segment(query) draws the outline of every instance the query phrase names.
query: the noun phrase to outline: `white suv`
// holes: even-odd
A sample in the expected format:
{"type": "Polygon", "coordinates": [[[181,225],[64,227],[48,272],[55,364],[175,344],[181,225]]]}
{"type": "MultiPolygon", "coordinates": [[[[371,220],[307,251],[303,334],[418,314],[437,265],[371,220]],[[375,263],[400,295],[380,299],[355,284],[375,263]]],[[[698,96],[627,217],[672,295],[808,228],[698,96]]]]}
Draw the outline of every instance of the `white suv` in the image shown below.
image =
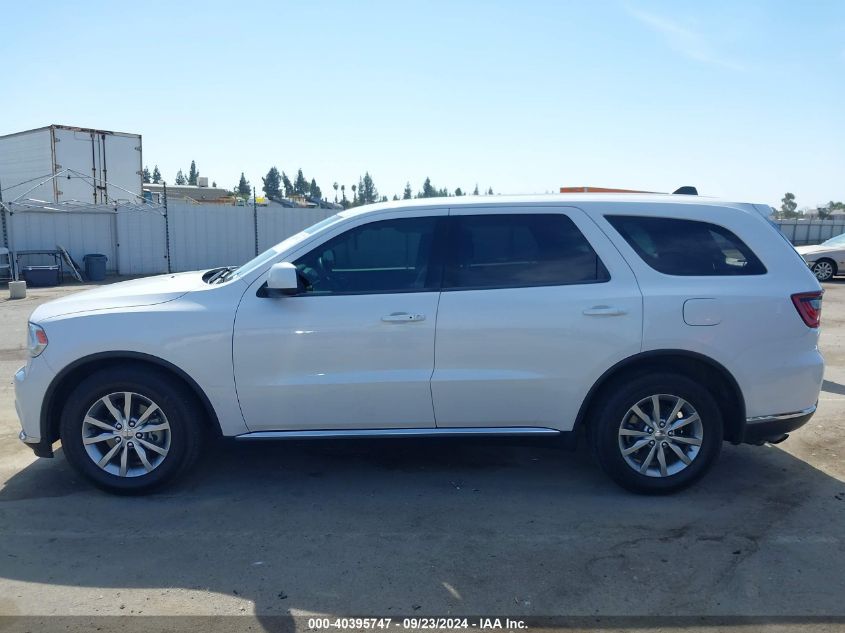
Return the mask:
{"type": "Polygon", "coordinates": [[[207,436],[220,435],[246,440],[487,435],[586,437],[603,469],[620,485],[639,492],[671,492],[692,483],[713,465],[723,440],[738,443],[778,442],[814,413],[824,371],[817,345],[822,292],[812,272],[767,218],[770,208],[680,195],[587,195],[433,199],[373,205],[340,213],[286,240],[238,268],[174,274],[114,284],[46,303],[35,310],[30,321],[30,362],[16,374],[16,403],[23,429],[19,437],[40,456],[49,456],[59,438],[70,464],[97,485],[114,492],[143,492],[169,481],[194,463],[207,436]]]}

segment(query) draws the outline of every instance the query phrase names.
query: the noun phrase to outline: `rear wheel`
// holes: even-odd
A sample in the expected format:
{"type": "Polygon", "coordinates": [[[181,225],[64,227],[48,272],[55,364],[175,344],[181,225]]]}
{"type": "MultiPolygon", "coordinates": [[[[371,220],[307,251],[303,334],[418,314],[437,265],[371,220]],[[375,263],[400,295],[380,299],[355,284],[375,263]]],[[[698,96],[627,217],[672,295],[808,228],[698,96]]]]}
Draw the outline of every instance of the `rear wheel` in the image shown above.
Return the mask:
{"type": "Polygon", "coordinates": [[[655,374],[634,379],[628,382],[618,382],[602,392],[604,398],[592,427],[593,446],[600,465],[615,482],[632,491],[644,493],[670,493],[690,485],[706,473],[720,452],[723,435],[722,420],[718,406],[709,391],[687,377],[669,374],[655,374]]]}
{"type": "Polygon", "coordinates": [[[816,277],[821,282],[828,281],[833,278],[835,271],[835,265],[829,260],[823,259],[816,262],[812,267],[812,271],[816,277]]]}
{"type": "Polygon", "coordinates": [[[65,454],[73,467],[96,485],[111,492],[128,494],[149,492],[171,481],[191,466],[198,457],[202,440],[202,428],[199,408],[189,392],[156,372],[142,367],[129,367],[124,369],[99,370],[83,380],[71,394],[62,412],[60,434],[65,454]]]}

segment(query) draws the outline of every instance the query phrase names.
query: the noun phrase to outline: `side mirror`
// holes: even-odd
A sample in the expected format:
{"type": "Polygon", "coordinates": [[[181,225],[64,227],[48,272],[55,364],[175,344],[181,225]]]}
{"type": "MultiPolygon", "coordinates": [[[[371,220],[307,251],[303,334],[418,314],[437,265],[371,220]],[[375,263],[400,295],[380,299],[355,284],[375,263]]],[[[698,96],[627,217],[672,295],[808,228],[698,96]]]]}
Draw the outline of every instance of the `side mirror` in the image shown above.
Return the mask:
{"type": "Polygon", "coordinates": [[[294,294],[299,290],[298,273],[296,268],[292,263],[286,262],[273,264],[270,269],[266,286],[267,290],[274,294],[294,294]]]}

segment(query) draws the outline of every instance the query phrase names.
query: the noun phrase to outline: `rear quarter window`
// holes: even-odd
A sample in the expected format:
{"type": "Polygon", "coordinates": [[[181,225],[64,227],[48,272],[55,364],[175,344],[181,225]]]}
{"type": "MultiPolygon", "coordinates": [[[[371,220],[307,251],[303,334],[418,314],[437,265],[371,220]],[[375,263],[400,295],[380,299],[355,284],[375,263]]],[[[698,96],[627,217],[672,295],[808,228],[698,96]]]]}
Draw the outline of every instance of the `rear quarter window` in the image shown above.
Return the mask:
{"type": "Polygon", "coordinates": [[[765,266],[746,244],[735,234],[724,227],[710,223],[692,220],[656,217],[611,215],[605,217],[647,265],[663,274],[681,276],[718,276],[761,275],[767,272],[765,266]]]}

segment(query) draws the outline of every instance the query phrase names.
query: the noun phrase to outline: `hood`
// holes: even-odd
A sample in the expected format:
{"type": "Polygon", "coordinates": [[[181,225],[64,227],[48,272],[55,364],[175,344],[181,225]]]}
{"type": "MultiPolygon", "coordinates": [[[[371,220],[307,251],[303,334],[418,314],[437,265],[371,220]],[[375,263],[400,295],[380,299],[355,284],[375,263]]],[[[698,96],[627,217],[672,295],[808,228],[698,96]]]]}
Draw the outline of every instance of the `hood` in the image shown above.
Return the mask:
{"type": "Polygon", "coordinates": [[[827,247],[821,244],[818,245],[800,246],[795,247],[795,249],[801,256],[820,253],[830,251],[841,250],[840,248],[834,247],[827,247]]]}
{"type": "Polygon", "coordinates": [[[207,286],[202,279],[204,270],[184,273],[162,275],[115,283],[76,293],[43,304],[34,311],[30,319],[35,322],[70,314],[101,310],[155,305],[174,300],[190,291],[207,286]]]}

